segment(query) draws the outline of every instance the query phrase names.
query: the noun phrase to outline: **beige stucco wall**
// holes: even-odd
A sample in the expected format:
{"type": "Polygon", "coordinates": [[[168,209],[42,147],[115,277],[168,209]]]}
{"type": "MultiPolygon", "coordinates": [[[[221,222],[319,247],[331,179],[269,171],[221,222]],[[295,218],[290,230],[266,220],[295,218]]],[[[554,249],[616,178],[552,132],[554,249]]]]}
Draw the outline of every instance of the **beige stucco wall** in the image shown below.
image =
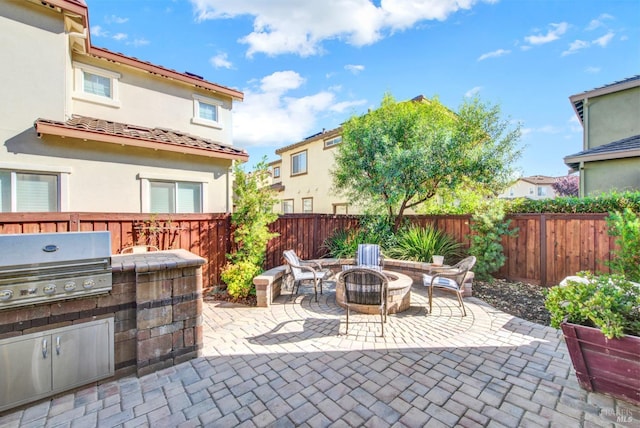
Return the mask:
{"type": "Polygon", "coordinates": [[[640,190],[640,159],[636,158],[626,158],[624,159],[585,163],[584,168],[581,172],[583,179],[581,195],[586,196],[598,195],[603,192],[609,192],[613,190],[620,191],[630,190],[635,191],[640,190]]]}
{"type": "Polygon", "coordinates": [[[541,185],[534,184],[523,180],[518,180],[517,182],[505,190],[499,197],[504,198],[514,198],[523,197],[531,199],[546,199],[555,197],[555,192],[552,186],[547,184],[541,185]],[[538,196],[538,186],[544,187],[546,192],[545,196],[538,196]]]}
{"type": "Polygon", "coordinates": [[[47,6],[21,1],[0,1],[0,50],[5,61],[0,69],[0,91],[4,108],[0,117],[0,170],[59,173],[60,211],[111,212],[143,212],[144,178],[203,182],[203,212],[226,212],[231,209],[230,174],[231,161],[134,147],[48,136],[38,138],[34,129],[34,121],[39,118],[63,121],[75,114],[145,126],[175,129],[222,143],[231,144],[231,98],[221,98],[220,119],[221,129],[192,124],[194,92],[211,97],[209,93],[191,86],[151,75],[145,72],[76,54],[72,58],[69,50],[68,37],[64,32],[63,15],[47,6]],[[120,73],[122,77],[119,86],[120,108],[82,101],[74,97],[73,61],[84,62],[120,73]]]}
{"type": "Polygon", "coordinates": [[[585,149],[589,149],[613,142],[631,136],[640,134],[640,86],[626,90],[588,99],[584,113],[586,134],[585,149]]]}
{"type": "Polygon", "coordinates": [[[0,49],[2,61],[0,68],[0,97],[2,105],[2,113],[0,117],[0,160],[14,159],[15,155],[7,156],[7,152],[14,152],[12,138],[32,128],[35,118],[42,117],[57,120],[64,120],[67,39],[64,33],[62,15],[46,8],[26,2],[0,1],[0,49]]]}
{"type": "MultiPolygon", "coordinates": [[[[279,200],[294,199],[294,213],[303,213],[302,198],[313,198],[313,213],[334,214],[334,204],[347,202],[346,196],[339,196],[331,191],[333,182],[330,171],[334,166],[334,156],[337,146],[325,149],[323,138],[281,153],[281,181],[285,188],[283,192],[279,192],[277,196],[279,200]],[[305,150],[307,151],[307,173],[293,176],[291,174],[292,161],[291,156],[305,150]]],[[[349,205],[348,214],[361,213],[357,206],[349,205]]],[[[281,213],[281,204],[277,208],[281,213]]],[[[338,211],[339,214],[345,211],[338,211]]]]}
{"type": "MultiPolygon", "coordinates": [[[[75,54],[73,59],[75,63],[87,64],[107,71],[119,73],[121,77],[118,84],[120,107],[115,107],[87,101],[75,87],[72,96],[72,110],[75,114],[149,127],[158,127],[177,130],[225,144],[232,145],[232,135],[231,116],[232,100],[205,90],[196,90],[193,86],[150,74],[144,71],[98,59],[75,54]],[[218,110],[220,127],[207,126],[191,122],[194,115],[194,93],[220,104],[218,110]]],[[[76,73],[77,69],[72,69],[71,73],[76,73]]]]}

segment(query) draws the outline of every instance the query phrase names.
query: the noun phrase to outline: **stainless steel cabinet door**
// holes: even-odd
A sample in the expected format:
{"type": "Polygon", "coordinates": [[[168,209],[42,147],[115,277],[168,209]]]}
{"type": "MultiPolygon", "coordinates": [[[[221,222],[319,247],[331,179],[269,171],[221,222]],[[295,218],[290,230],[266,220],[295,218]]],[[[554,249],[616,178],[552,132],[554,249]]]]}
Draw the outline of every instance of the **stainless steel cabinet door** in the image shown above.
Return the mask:
{"type": "Polygon", "coordinates": [[[67,329],[52,334],[53,386],[54,391],[59,391],[78,386],[113,375],[114,371],[113,328],[113,318],[83,324],[79,324],[67,329]]]}
{"type": "Polygon", "coordinates": [[[19,405],[50,394],[52,389],[51,341],[49,333],[31,334],[0,341],[0,411],[19,405]]]}

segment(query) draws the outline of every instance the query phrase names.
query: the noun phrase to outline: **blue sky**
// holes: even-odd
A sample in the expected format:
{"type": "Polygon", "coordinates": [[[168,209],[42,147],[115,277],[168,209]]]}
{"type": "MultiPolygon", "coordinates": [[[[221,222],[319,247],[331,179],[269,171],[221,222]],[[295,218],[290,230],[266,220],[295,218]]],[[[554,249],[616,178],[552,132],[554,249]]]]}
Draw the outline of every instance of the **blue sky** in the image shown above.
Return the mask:
{"type": "Polygon", "coordinates": [[[640,73],[640,0],[423,0],[88,0],[92,44],[180,71],[188,71],[202,76],[207,80],[245,92],[245,102],[234,104],[234,145],[249,150],[251,166],[266,154],[269,161],[277,159],[276,148],[295,143],[324,129],[333,129],[351,116],[377,107],[386,91],[400,101],[422,94],[428,98],[436,96],[450,108],[456,110],[467,96],[478,94],[483,101],[501,105],[503,117],[521,123],[523,155],[517,166],[523,175],[566,175],[563,157],[582,150],[582,129],[567,97],[640,73]]]}

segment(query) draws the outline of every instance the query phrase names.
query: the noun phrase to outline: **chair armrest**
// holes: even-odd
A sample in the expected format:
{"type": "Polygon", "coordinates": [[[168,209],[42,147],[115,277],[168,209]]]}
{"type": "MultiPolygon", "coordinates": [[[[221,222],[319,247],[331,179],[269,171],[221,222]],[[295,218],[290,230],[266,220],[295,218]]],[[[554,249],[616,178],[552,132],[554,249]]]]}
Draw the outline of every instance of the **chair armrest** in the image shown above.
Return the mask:
{"type": "Polygon", "coordinates": [[[304,266],[311,266],[315,269],[320,270],[322,270],[322,267],[320,263],[319,262],[311,261],[301,261],[301,264],[304,266]]]}

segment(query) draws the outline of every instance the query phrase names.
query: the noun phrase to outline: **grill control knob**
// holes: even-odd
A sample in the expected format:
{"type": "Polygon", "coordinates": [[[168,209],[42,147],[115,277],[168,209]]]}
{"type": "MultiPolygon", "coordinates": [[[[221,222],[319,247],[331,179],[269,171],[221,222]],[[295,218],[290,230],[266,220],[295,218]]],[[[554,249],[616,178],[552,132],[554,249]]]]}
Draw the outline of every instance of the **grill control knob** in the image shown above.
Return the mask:
{"type": "Polygon", "coordinates": [[[13,295],[13,291],[11,290],[0,290],[0,301],[5,301],[11,299],[13,295]]]}
{"type": "Polygon", "coordinates": [[[43,293],[49,295],[54,294],[56,290],[56,285],[52,283],[43,287],[43,293]]]}
{"type": "Polygon", "coordinates": [[[64,290],[68,292],[75,290],[76,286],[75,282],[73,281],[67,281],[64,286],[64,290]]]}
{"type": "Polygon", "coordinates": [[[88,279],[83,282],[83,288],[88,289],[90,289],[94,287],[95,283],[96,282],[92,279],[88,279]]]}

